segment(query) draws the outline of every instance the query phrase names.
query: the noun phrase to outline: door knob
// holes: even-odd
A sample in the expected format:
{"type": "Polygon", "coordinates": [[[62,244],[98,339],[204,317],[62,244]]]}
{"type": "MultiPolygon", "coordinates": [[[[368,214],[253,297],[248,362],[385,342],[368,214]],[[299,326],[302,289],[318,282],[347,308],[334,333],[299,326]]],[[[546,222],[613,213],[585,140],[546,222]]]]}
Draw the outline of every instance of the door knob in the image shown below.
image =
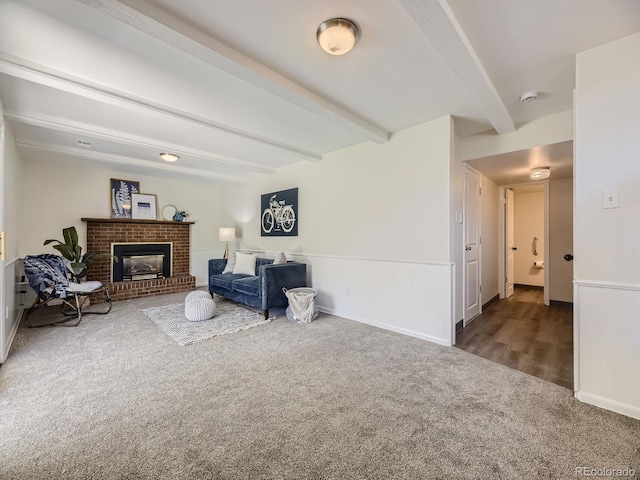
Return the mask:
{"type": "Polygon", "coordinates": [[[573,259],[573,255],[571,254],[565,254],[563,258],[567,261],[572,261],[573,259]]]}
{"type": "Polygon", "coordinates": [[[510,248],[514,251],[517,251],[517,247],[512,247],[510,248]]]}
{"type": "Polygon", "coordinates": [[[470,246],[466,246],[465,249],[466,251],[470,251],[472,247],[470,246]]]}

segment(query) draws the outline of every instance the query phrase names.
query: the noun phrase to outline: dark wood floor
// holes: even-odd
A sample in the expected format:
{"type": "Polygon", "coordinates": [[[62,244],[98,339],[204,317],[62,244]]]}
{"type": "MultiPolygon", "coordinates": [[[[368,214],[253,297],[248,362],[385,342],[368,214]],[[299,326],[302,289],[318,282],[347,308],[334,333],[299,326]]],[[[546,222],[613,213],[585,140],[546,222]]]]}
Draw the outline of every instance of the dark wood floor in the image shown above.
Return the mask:
{"type": "Polygon", "coordinates": [[[526,287],[517,287],[513,296],[508,299],[498,301],[456,334],[456,347],[482,357],[568,388],[573,390],[573,313],[571,308],[565,307],[544,306],[542,289],[526,287]]]}

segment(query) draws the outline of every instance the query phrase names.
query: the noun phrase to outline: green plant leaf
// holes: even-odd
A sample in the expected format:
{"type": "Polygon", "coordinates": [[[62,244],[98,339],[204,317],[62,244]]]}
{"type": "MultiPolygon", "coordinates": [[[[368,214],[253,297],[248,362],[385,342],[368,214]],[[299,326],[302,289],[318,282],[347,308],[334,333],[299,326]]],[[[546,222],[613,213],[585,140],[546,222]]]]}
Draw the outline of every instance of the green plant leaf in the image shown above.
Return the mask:
{"type": "Polygon", "coordinates": [[[76,260],[74,257],[74,251],[67,245],[63,243],[59,243],[58,245],[54,245],[53,248],[60,252],[64,258],[65,258],[70,261],[72,261],[76,260]]]}
{"type": "Polygon", "coordinates": [[[53,242],[63,243],[58,240],[54,239],[47,239],[43,244],[43,245],[47,245],[53,242]]]}
{"type": "Polygon", "coordinates": [[[74,249],[78,246],[78,236],[76,228],[74,226],[68,227],[63,229],[63,234],[66,244],[67,244],[74,249]]]}
{"type": "Polygon", "coordinates": [[[71,270],[76,276],[78,275],[86,268],[86,264],[82,263],[74,262],[68,263],[71,270]]]}

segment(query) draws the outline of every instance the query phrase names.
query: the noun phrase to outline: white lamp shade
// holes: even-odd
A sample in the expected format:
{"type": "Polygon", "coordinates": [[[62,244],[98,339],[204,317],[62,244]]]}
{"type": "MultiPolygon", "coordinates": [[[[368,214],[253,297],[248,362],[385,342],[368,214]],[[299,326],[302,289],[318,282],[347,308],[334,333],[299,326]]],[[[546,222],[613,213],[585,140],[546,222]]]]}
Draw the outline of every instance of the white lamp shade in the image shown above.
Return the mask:
{"type": "Polygon", "coordinates": [[[235,240],[235,228],[231,227],[220,227],[219,230],[219,240],[222,241],[231,241],[235,240]]]}
{"type": "Polygon", "coordinates": [[[344,19],[331,19],[321,24],[317,32],[317,40],[323,50],[332,55],[342,55],[348,52],[353,48],[357,41],[359,36],[359,32],[356,26],[351,21],[344,19]]]}

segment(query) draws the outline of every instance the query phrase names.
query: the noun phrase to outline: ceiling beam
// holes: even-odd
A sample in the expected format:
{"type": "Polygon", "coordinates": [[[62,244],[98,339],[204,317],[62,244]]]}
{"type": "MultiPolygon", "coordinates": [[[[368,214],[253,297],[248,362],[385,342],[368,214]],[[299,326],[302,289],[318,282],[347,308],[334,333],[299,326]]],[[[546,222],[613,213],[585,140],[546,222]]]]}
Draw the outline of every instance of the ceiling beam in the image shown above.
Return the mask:
{"type": "Polygon", "coordinates": [[[322,155],[279,142],[217,122],[211,119],[147,99],[134,94],[106,86],[56,69],[5,53],[0,52],[0,72],[8,75],[90,99],[132,111],[165,115],[212,129],[227,134],[239,137],[246,141],[277,149],[288,155],[300,160],[317,161],[322,160],[322,155]]]}
{"type": "Polygon", "coordinates": [[[390,134],[371,122],[335,104],[275,71],[228,46],[144,0],[76,0],[155,38],[193,57],[301,108],[313,113],[376,143],[383,143],[389,140],[390,134]]]}
{"type": "Polygon", "coordinates": [[[5,111],[5,117],[14,122],[82,136],[87,136],[121,144],[152,149],[157,152],[168,151],[178,154],[185,155],[209,161],[218,165],[222,165],[265,174],[275,174],[277,170],[254,163],[218,154],[213,154],[176,144],[164,142],[161,144],[149,138],[104,128],[89,124],[58,117],[41,114],[22,113],[8,107],[5,111]]]}
{"type": "Polygon", "coordinates": [[[199,169],[195,169],[162,163],[143,160],[135,158],[64,146],[37,142],[32,142],[18,138],[16,138],[16,146],[21,150],[28,150],[45,151],[49,153],[56,153],[67,156],[114,164],[118,164],[137,167],[150,170],[158,170],[197,177],[236,183],[242,183],[246,182],[246,178],[225,174],[204,171],[199,169]]]}
{"type": "Polygon", "coordinates": [[[469,91],[479,107],[496,131],[500,134],[515,132],[515,124],[490,78],[446,0],[398,0],[454,74],[469,91]]]}

